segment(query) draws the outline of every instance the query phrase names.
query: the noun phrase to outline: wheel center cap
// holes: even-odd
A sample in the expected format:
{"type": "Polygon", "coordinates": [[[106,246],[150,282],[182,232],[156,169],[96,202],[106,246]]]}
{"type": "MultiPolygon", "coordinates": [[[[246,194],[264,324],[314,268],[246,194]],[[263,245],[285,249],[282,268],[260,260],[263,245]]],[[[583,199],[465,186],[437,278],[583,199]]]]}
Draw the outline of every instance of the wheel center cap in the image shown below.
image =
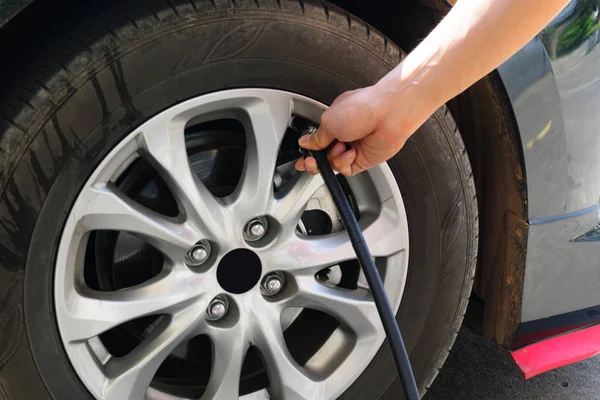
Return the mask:
{"type": "Polygon", "coordinates": [[[230,293],[237,294],[245,293],[257,285],[260,279],[262,267],[260,259],[253,251],[246,249],[235,249],[226,254],[219,263],[217,271],[217,279],[221,287],[226,291],[230,293]]]}

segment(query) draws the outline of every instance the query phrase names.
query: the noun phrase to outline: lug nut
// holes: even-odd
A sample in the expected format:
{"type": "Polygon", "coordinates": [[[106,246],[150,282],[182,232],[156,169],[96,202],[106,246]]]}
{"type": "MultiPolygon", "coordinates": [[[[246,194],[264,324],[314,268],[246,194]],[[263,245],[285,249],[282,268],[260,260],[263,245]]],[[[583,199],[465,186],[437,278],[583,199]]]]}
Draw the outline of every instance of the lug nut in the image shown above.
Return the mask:
{"type": "Polygon", "coordinates": [[[266,283],[266,288],[269,292],[276,293],[280,291],[283,285],[282,281],[277,277],[271,277],[266,283]]]}
{"type": "Polygon", "coordinates": [[[284,277],[282,273],[274,272],[276,273],[271,273],[265,276],[261,284],[261,291],[263,295],[267,296],[271,296],[275,295],[281,291],[284,285],[284,277]]]}
{"type": "Polygon", "coordinates": [[[255,222],[250,226],[249,230],[250,234],[254,237],[263,237],[266,232],[265,226],[260,222],[255,222]]]}
{"type": "Polygon", "coordinates": [[[195,245],[190,250],[187,255],[186,260],[188,264],[194,266],[198,266],[202,264],[207,261],[210,256],[210,252],[211,250],[209,242],[204,240],[199,242],[195,245]]]}
{"type": "Polygon", "coordinates": [[[257,217],[248,222],[244,230],[244,236],[245,240],[250,242],[259,240],[266,234],[268,225],[267,219],[263,217],[257,217]]]}
{"type": "Polygon", "coordinates": [[[219,320],[225,316],[228,310],[228,301],[226,297],[219,295],[214,298],[210,303],[207,309],[207,320],[214,321],[219,320]]]}
{"type": "Polygon", "coordinates": [[[196,248],[195,248],[192,253],[192,259],[197,262],[201,262],[205,261],[208,257],[208,253],[205,247],[204,246],[200,246],[196,248]]]}

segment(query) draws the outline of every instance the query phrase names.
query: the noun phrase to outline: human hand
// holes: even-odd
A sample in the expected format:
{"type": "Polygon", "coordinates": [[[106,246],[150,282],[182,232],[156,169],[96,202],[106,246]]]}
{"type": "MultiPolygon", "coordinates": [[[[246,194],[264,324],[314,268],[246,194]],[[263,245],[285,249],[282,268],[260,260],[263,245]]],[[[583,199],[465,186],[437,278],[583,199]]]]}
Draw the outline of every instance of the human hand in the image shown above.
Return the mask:
{"type": "MultiPolygon", "coordinates": [[[[302,136],[299,142],[301,147],[310,150],[323,150],[335,141],[328,153],[328,158],[334,169],[347,176],[352,176],[388,160],[400,150],[406,141],[437,107],[430,110],[417,104],[421,103],[411,98],[414,89],[391,91],[377,85],[344,93],[335,100],[329,109],[323,113],[320,127],[314,134],[302,136]],[[349,150],[346,144],[350,145],[349,150]]],[[[314,157],[300,158],[296,164],[296,169],[315,175],[319,172],[314,157]]]]}

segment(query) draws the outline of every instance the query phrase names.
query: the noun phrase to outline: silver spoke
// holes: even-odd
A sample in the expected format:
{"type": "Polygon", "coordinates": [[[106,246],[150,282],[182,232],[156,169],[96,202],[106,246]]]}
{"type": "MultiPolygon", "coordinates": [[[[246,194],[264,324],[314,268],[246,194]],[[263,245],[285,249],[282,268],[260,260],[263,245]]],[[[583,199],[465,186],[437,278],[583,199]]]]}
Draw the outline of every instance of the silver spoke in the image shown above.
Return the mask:
{"type": "Polygon", "coordinates": [[[270,250],[269,261],[269,265],[272,269],[279,270],[284,270],[295,273],[304,273],[311,274],[322,268],[336,264],[356,257],[346,232],[340,232],[329,236],[323,237],[316,236],[310,237],[291,236],[286,241],[279,244],[270,250]]]}
{"type": "MultiPolygon", "coordinates": [[[[227,216],[224,208],[221,204],[208,190],[191,169],[185,144],[184,130],[185,122],[178,119],[158,118],[154,123],[145,126],[145,130],[138,136],[142,151],[149,156],[170,188],[188,218],[193,218],[208,231],[216,226],[222,226],[227,216]]],[[[214,230],[213,234],[218,234],[218,230],[214,230]]]]}
{"type": "Polygon", "coordinates": [[[289,307],[300,307],[314,309],[325,312],[335,317],[345,325],[349,327],[362,339],[369,339],[381,332],[382,328],[378,313],[370,291],[363,289],[352,290],[329,287],[319,282],[314,277],[306,276],[297,279],[298,291],[291,299],[287,300],[285,305],[289,307]]]}
{"type": "Polygon", "coordinates": [[[289,189],[282,197],[273,203],[273,207],[270,213],[285,229],[289,228],[293,234],[310,198],[325,184],[320,174],[313,176],[306,173],[295,174],[293,179],[286,183],[289,189]]]}
{"type": "Polygon", "coordinates": [[[294,361],[287,348],[280,323],[280,309],[276,307],[266,307],[256,314],[256,344],[265,360],[266,367],[268,371],[271,384],[269,389],[270,398],[290,400],[297,400],[316,399],[322,386],[319,380],[311,378],[309,374],[294,361]]]}
{"type": "Polygon", "coordinates": [[[213,364],[209,382],[206,390],[202,398],[207,400],[218,399],[237,399],[239,395],[239,385],[241,377],[241,371],[245,356],[249,348],[249,341],[241,321],[238,321],[234,327],[218,328],[211,327],[208,333],[212,340],[213,344],[213,364]]]}
{"type": "Polygon", "coordinates": [[[181,271],[176,269],[164,271],[156,277],[138,286],[113,292],[99,292],[88,289],[76,290],[72,287],[69,293],[65,294],[66,302],[66,317],[63,323],[63,335],[67,341],[74,341],[85,340],[96,336],[112,328],[137,318],[154,314],[172,313],[202,295],[201,286],[204,282],[204,277],[187,272],[182,267],[181,271]]]}
{"type": "Polygon", "coordinates": [[[196,321],[202,308],[197,310],[187,310],[170,318],[168,317],[160,323],[152,333],[139,345],[124,357],[111,359],[106,367],[106,379],[103,391],[104,400],[143,399],[157,370],[166,358],[179,344],[193,336],[196,321]]]}
{"type": "Polygon", "coordinates": [[[233,206],[237,217],[245,222],[255,216],[262,215],[267,211],[268,204],[273,200],[273,178],[279,149],[290,120],[292,103],[290,96],[282,92],[272,92],[258,98],[250,99],[243,107],[248,116],[249,122],[246,127],[246,139],[247,143],[245,163],[241,179],[235,194],[235,200],[233,206]]]}
{"type": "Polygon", "coordinates": [[[371,252],[374,257],[388,257],[398,253],[408,248],[408,243],[405,241],[403,232],[407,229],[402,222],[397,209],[394,198],[390,198],[382,203],[381,207],[378,214],[375,218],[371,218],[372,222],[368,221],[364,221],[363,234],[371,252]]]}
{"type": "Polygon", "coordinates": [[[79,222],[79,226],[87,231],[96,230],[103,230],[124,231],[132,234],[145,241],[172,259],[182,259],[185,254],[197,240],[198,235],[187,223],[181,223],[176,219],[167,217],[148,209],[124,195],[124,194],[112,184],[98,184],[84,189],[80,195],[79,200],[73,208],[72,213],[79,222]]]}
{"type": "MultiPolygon", "coordinates": [[[[354,250],[346,232],[342,231],[328,236],[309,236],[291,235],[269,251],[269,265],[274,269],[293,270],[309,272],[345,261],[356,258],[354,250]]],[[[403,242],[399,233],[402,228],[397,226],[397,215],[393,211],[390,204],[385,202],[378,216],[374,217],[366,216],[358,222],[363,228],[363,234],[374,257],[387,257],[406,249],[406,243],[403,242]]]]}

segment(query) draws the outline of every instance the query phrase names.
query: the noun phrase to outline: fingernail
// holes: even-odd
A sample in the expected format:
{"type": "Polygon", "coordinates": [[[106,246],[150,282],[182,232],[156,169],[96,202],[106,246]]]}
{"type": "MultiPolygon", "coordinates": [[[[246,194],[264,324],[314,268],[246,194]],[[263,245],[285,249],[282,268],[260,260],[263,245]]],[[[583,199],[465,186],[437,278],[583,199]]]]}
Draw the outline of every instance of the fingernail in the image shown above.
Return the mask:
{"type": "Polygon", "coordinates": [[[345,161],[349,161],[353,159],[354,157],[354,153],[351,151],[347,151],[342,155],[342,159],[345,161]]]}
{"type": "Polygon", "coordinates": [[[309,142],[309,136],[311,135],[304,135],[299,138],[299,145],[303,146],[308,144],[309,142]]]}

